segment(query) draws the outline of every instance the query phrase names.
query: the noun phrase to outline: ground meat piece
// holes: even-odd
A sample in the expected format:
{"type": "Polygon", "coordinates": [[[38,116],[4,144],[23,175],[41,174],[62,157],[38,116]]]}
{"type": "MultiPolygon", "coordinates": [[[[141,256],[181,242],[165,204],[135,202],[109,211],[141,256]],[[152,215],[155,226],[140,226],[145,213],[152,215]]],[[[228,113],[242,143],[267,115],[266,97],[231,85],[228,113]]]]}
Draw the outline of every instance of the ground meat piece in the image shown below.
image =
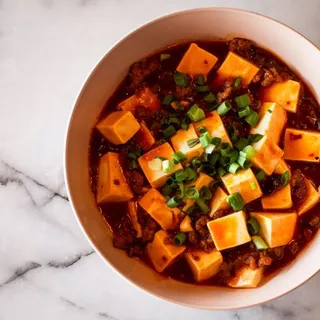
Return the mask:
{"type": "Polygon", "coordinates": [[[178,100],[182,100],[187,98],[188,97],[192,96],[194,93],[194,88],[192,86],[184,87],[176,86],[176,88],[175,95],[178,100]]]}
{"type": "Polygon", "coordinates": [[[174,239],[174,237],[172,236],[167,236],[164,240],[164,244],[169,245],[173,245],[175,244],[174,239]]]}
{"type": "Polygon", "coordinates": [[[160,62],[157,60],[153,60],[149,61],[146,59],[135,63],[131,66],[129,74],[130,86],[132,88],[135,90],[139,87],[139,85],[151,75],[159,70],[160,66],[160,62]]]}
{"type": "Polygon", "coordinates": [[[259,260],[258,265],[261,266],[268,266],[272,264],[273,259],[270,257],[266,255],[262,255],[259,260]]]}
{"type": "Polygon", "coordinates": [[[264,195],[270,195],[274,193],[277,189],[281,188],[281,175],[278,175],[274,174],[270,176],[266,176],[263,181],[261,181],[260,185],[264,195]]]}
{"type": "Polygon", "coordinates": [[[135,117],[141,120],[144,120],[150,118],[154,113],[154,111],[147,108],[143,106],[137,106],[135,109],[134,113],[135,117]]]}
{"type": "Polygon", "coordinates": [[[304,236],[304,238],[308,241],[312,238],[312,234],[313,234],[311,229],[307,228],[305,228],[303,232],[304,236]]]}
{"type": "Polygon", "coordinates": [[[252,81],[253,83],[257,83],[261,81],[264,74],[264,70],[262,69],[260,69],[257,74],[253,77],[252,81]]]}
{"type": "Polygon", "coordinates": [[[225,278],[230,277],[231,273],[231,270],[232,268],[229,263],[223,262],[220,268],[220,276],[225,278]]]}
{"type": "Polygon", "coordinates": [[[129,248],[128,253],[129,257],[140,256],[142,256],[144,253],[144,249],[141,247],[137,245],[134,246],[129,248]]]}
{"type": "Polygon", "coordinates": [[[217,102],[220,103],[221,103],[228,98],[231,94],[234,88],[234,81],[233,79],[229,79],[224,83],[223,87],[223,91],[219,92],[217,95],[217,102]]]}
{"type": "Polygon", "coordinates": [[[304,178],[302,174],[301,170],[298,169],[293,172],[291,181],[292,187],[292,197],[294,202],[299,202],[305,199],[307,195],[307,186],[304,178]]]}
{"type": "Polygon", "coordinates": [[[195,233],[197,232],[191,231],[193,232],[188,232],[188,239],[189,243],[194,244],[192,245],[197,245],[199,242],[199,238],[197,234],[195,233]]]}
{"type": "Polygon", "coordinates": [[[252,270],[256,269],[258,265],[257,261],[253,256],[249,256],[248,261],[247,259],[247,264],[249,264],[249,265],[252,270]]]}
{"type": "Polygon", "coordinates": [[[129,184],[134,193],[139,194],[143,193],[142,192],[144,181],[144,177],[142,173],[136,170],[132,171],[126,171],[126,177],[129,184]]]}
{"type": "Polygon", "coordinates": [[[142,242],[149,242],[153,240],[155,234],[159,229],[159,227],[157,223],[147,214],[142,218],[140,213],[138,216],[138,220],[140,224],[142,227],[142,242]]]}
{"type": "Polygon", "coordinates": [[[201,237],[205,237],[207,236],[209,231],[208,232],[207,223],[211,220],[206,216],[201,216],[195,223],[195,227],[196,231],[200,234],[201,237]]]}
{"type": "Polygon", "coordinates": [[[248,59],[252,58],[253,54],[254,54],[254,43],[251,41],[246,39],[238,38],[234,38],[229,44],[229,50],[235,52],[248,59]]]}
{"type": "Polygon", "coordinates": [[[273,257],[278,260],[281,260],[283,258],[284,254],[284,247],[277,247],[269,249],[267,251],[268,255],[269,254],[273,257]]]}
{"type": "Polygon", "coordinates": [[[309,224],[310,226],[318,228],[320,225],[320,218],[317,216],[313,217],[309,222],[309,224]]]}
{"type": "Polygon", "coordinates": [[[299,247],[297,242],[295,241],[291,241],[288,246],[290,251],[292,255],[296,255],[296,254],[298,251],[299,247]]]}
{"type": "Polygon", "coordinates": [[[113,243],[116,248],[127,250],[132,246],[135,240],[135,233],[134,231],[130,220],[129,217],[125,217],[117,230],[114,230],[113,235],[113,243]]]}
{"type": "Polygon", "coordinates": [[[199,245],[202,250],[208,253],[212,251],[214,248],[215,247],[213,242],[211,238],[212,237],[207,237],[206,239],[202,240],[201,240],[199,245]]]}
{"type": "Polygon", "coordinates": [[[217,219],[224,216],[225,214],[225,210],[218,210],[213,214],[212,218],[215,219],[217,219]]]}
{"type": "Polygon", "coordinates": [[[273,67],[268,70],[269,69],[264,69],[264,73],[263,78],[261,82],[261,85],[264,87],[270,86],[272,84],[276,82],[281,82],[282,80],[282,79],[275,68],[273,67]]]}

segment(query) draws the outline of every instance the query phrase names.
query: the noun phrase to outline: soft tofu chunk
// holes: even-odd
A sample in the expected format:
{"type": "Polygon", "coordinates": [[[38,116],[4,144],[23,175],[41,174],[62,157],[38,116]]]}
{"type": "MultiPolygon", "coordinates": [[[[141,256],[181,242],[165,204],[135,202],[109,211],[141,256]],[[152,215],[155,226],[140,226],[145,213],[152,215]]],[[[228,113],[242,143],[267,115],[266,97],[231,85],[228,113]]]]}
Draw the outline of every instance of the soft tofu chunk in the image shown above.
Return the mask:
{"type": "Polygon", "coordinates": [[[283,151],[277,144],[273,142],[265,136],[261,140],[257,142],[252,145],[256,152],[254,156],[251,160],[252,164],[256,167],[263,170],[267,175],[271,175],[283,155],[283,151]]]}
{"type": "Polygon", "coordinates": [[[199,75],[201,74],[205,76],[208,74],[215,64],[217,62],[218,58],[206,51],[201,48],[196,44],[192,43],[183,57],[180,63],[177,68],[178,72],[186,73],[192,75],[199,75]]]}
{"type": "Polygon", "coordinates": [[[251,216],[257,219],[260,225],[260,234],[264,239],[270,248],[281,246],[288,244],[292,240],[294,233],[295,229],[297,220],[297,215],[295,212],[287,213],[281,213],[273,212],[275,213],[259,212],[252,212],[251,216]]]}
{"type": "Polygon", "coordinates": [[[210,204],[210,209],[209,216],[212,217],[214,216],[217,211],[222,210],[226,210],[230,208],[230,207],[226,201],[226,199],[228,195],[227,194],[222,188],[218,187],[214,192],[210,204]]]}
{"type": "Polygon", "coordinates": [[[187,143],[188,140],[198,138],[197,134],[192,124],[188,126],[190,127],[186,130],[180,130],[171,138],[171,142],[175,152],[181,151],[182,152],[187,156],[187,162],[191,161],[194,157],[199,157],[203,154],[204,150],[201,145],[202,144],[197,143],[194,147],[190,148],[187,143]]]}
{"type": "Polygon", "coordinates": [[[149,110],[154,111],[156,111],[160,109],[160,102],[156,94],[152,92],[149,88],[144,88],[139,91],[132,96],[121,102],[118,106],[121,110],[126,111],[131,111],[133,114],[135,111],[137,106],[142,106],[149,110]]]}
{"type": "Polygon", "coordinates": [[[320,152],[320,133],[316,132],[292,129],[288,128],[285,132],[284,145],[284,159],[289,160],[302,161],[315,162],[319,162],[320,152]]]}
{"type": "Polygon", "coordinates": [[[216,111],[213,111],[208,117],[194,124],[194,127],[199,136],[200,134],[199,130],[202,126],[206,128],[209,134],[212,138],[217,137],[221,138],[222,142],[225,143],[229,143],[232,147],[232,144],[225,128],[221,119],[221,118],[216,111]]]}
{"type": "Polygon", "coordinates": [[[262,266],[253,270],[248,266],[243,266],[236,271],[235,277],[231,278],[228,282],[227,285],[234,288],[253,288],[257,287],[262,279],[264,270],[262,266]]]}
{"type": "Polygon", "coordinates": [[[113,152],[109,152],[100,158],[99,167],[98,181],[97,200],[98,203],[111,202],[123,202],[132,199],[133,195],[122,171],[121,166],[119,162],[119,154],[113,152]]]}
{"type": "Polygon", "coordinates": [[[153,265],[158,272],[162,272],[178,258],[186,250],[186,246],[178,246],[170,244],[165,244],[165,240],[169,235],[166,231],[161,230],[156,233],[152,242],[147,245],[147,252],[150,259],[153,265]]]}
{"type": "Polygon", "coordinates": [[[180,231],[183,232],[189,232],[194,231],[194,230],[191,223],[191,218],[189,216],[185,216],[185,217],[182,221],[180,225],[180,231]]]}
{"type": "Polygon", "coordinates": [[[251,134],[262,134],[263,136],[267,136],[268,139],[277,144],[279,141],[280,136],[287,119],[287,115],[285,110],[279,104],[275,103],[264,103],[261,107],[259,114],[260,115],[260,119],[256,127],[251,129],[251,134]]]}
{"type": "MultiPolygon", "coordinates": [[[[207,186],[207,188],[212,181],[213,183],[213,178],[203,173],[200,173],[199,177],[192,183],[187,185],[186,188],[186,189],[192,186],[193,186],[199,191],[203,186],[207,186]]],[[[185,211],[189,208],[195,204],[195,200],[189,199],[184,199],[185,205],[183,208],[183,211],[185,211]]]]}
{"type": "Polygon", "coordinates": [[[174,152],[172,148],[169,143],[165,143],[151,150],[140,157],[138,161],[144,173],[150,184],[154,188],[159,188],[163,186],[166,182],[169,176],[175,172],[179,170],[183,169],[182,164],[173,164],[173,169],[170,173],[165,173],[161,168],[158,170],[152,170],[149,165],[148,162],[152,160],[156,157],[159,156],[171,161],[172,161],[172,156],[174,152]]]}
{"type": "Polygon", "coordinates": [[[162,229],[167,230],[175,228],[177,224],[180,211],[178,208],[171,208],[166,205],[166,200],[158,190],[154,189],[150,189],[139,201],[139,205],[159,224],[162,229]]]}
{"type": "Polygon", "coordinates": [[[230,174],[232,173],[226,175],[221,178],[226,188],[231,195],[237,192],[241,195],[245,203],[248,203],[262,196],[262,192],[260,188],[259,184],[254,174],[250,168],[246,170],[241,170],[235,174],[230,174]]]}
{"type": "Polygon", "coordinates": [[[136,236],[137,238],[141,238],[142,236],[142,231],[141,226],[138,221],[137,208],[137,202],[132,200],[129,200],[127,204],[129,216],[133,227],[136,232],[136,236]]]}
{"type": "Polygon", "coordinates": [[[105,138],[110,142],[116,145],[123,144],[133,137],[138,131],[140,129],[140,125],[131,112],[127,111],[117,111],[111,113],[104,119],[99,122],[96,127],[105,138]]]}
{"type": "Polygon", "coordinates": [[[211,221],[206,224],[209,230],[213,240],[216,248],[220,251],[226,249],[238,246],[251,241],[251,238],[248,232],[246,222],[246,215],[243,211],[239,211],[223,217],[211,221]]]}
{"type": "Polygon", "coordinates": [[[305,180],[307,187],[307,195],[305,199],[299,206],[297,210],[298,215],[301,215],[308,211],[318,203],[320,198],[319,194],[317,190],[309,179],[305,178],[305,180]]]}
{"type": "Polygon", "coordinates": [[[201,250],[192,250],[192,251],[185,253],[185,257],[192,271],[194,278],[197,282],[206,280],[212,277],[217,274],[220,270],[221,265],[223,261],[222,255],[219,251],[215,250],[211,251],[212,252],[207,253],[201,250]]]}
{"type": "Polygon", "coordinates": [[[243,87],[249,85],[253,78],[260,69],[252,63],[240,56],[232,52],[229,52],[226,58],[220,67],[217,72],[219,80],[220,79],[234,78],[241,77],[242,83],[243,87]]]}
{"type": "Polygon", "coordinates": [[[137,145],[138,146],[143,149],[144,152],[148,150],[154,145],[155,141],[155,140],[152,134],[146,125],[144,121],[143,120],[140,124],[140,129],[137,133],[135,137],[135,141],[137,145]]]}
{"type": "MultiPolygon", "coordinates": [[[[292,207],[293,201],[292,203],[291,190],[291,185],[287,184],[285,187],[278,190],[271,195],[267,196],[264,196],[261,201],[263,209],[288,209],[292,207]]],[[[274,173],[280,175],[287,171],[291,172],[290,171],[290,169],[284,160],[283,161],[281,158],[279,162],[275,168],[274,173]]]]}
{"type": "Polygon", "coordinates": [[[261,91],[261,97],[262,101],[271,102],[275,102],[281,105],[285,109],[290,112],[296,112],[297,110],[299,98],[300,88],[300,83],[292,80],[289,80],[284,82],[274,84],[266,88],[261,91]]]}

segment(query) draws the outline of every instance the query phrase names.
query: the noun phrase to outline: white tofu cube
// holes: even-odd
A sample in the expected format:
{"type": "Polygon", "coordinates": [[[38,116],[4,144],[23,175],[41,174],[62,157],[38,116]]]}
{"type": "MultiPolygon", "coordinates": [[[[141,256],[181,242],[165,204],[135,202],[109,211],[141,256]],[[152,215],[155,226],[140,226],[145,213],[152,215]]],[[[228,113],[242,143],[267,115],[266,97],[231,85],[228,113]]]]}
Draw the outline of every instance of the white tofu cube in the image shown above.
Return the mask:
{"type": "Polygon", "coordinates": [[[243,211],[239,211],[217,219],[211,221],[206,224],[209,230],[213,240],[216,248],[220,251],[226,249],[235,247],[251,241],[251,238],[248,232],[246,222],[246,215],[243,211]]]}
{"type": "Polygon", "coordinates": [[[227,285],[233,288],[254,288],[258,286],[262,279],[263,275],[264,268],[262,267],[257,268],[253,270],[248,266],[243,266],[236,271],[235,277],[231,278],[228,282],[227,285]]]}
{"type": "Polygon", "coordinates": [[[281,246],[288,244],[292,240],[294,233],[295,229],[297,220],[297,215],[295,212],[287,213],[279,213],[275,212],[271,213],[263,212],[252,212],[251,216],[256,218],[260,225],[260,234],[266,242],[270,248],[281,246]]]}
{"type": "Polygon", "coordinates": [[[198,282],[206,280],[212,277],[217,274],[220,270],[221,265],[223,261],[222,255],[219,251],[215,250],[211,251],[212,252],[207,253],[201,250],[192,250],[192,251],[185,253],[185,257],[193,273],[195,280],[198,282]]]}
{"type": "Polygon", "coordinates": [[[319,201],[320,197],[320,196],[317,190],[309,179],[305,178],[305,180],[307,187],[307,195],[303,202],[300,204],[297,210],[298,215],[301,215],[305,213],[315,206],[319,201]]]}
{"type": "Polygon", "coordinates": [[[262,196],[262,192],[260,188],[259,184],[256,178],[251,169],[241,170],[235,174],[228,174],[222,177],[221,179],[229,193],[229,194],[240,193],[245,203],[248,203],[262,196]]]}
{"type": "Polygon", "coordinates": [[[214,192],[210,204],[210,209],[209,216],[212,217],[213,217],[216,212],[220,210],[226,210],[230,208],[230,207],[226,201],[226,199],[228,195],[227,194],[222,188],[218,187],[214,192]]]}

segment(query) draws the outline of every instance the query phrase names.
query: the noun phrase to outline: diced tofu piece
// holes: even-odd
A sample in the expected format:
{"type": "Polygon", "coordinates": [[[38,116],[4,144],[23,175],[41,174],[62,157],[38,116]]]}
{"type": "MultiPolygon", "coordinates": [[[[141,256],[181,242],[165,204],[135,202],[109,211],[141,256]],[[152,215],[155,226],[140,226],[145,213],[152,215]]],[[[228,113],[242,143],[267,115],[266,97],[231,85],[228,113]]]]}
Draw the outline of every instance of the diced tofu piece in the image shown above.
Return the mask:
{"type": "Polygon", "coordinates": [[[118,107],[124,111],[130,111],[134,113],[136,109],[137,106],[142,106],[149,110],[154,111],[156,111],[160,109],[160,102],[156,94],[152,92],[149,88],[144,88],[139,91],[132,96],[128,98],[120,103],[119,103],[118,107]]]}
{"type": "Polygon", "coordinates": [[[221,138],[222,142],[225,143],[229,143],[232,147],[232,144],[230,140],[226,130],[221,119],[221,118],[216,111],[212,111],[210,116],[194,124],[194,127],[199,136],[200,134],[199,130],[202,126],[206,128],[209,134],[212,138],[217,137],[221,138]]]}
{"type": "Polygon", "coordinates": [[[178,218],[180,211],[178,208],[172,208],[168,207],[166,203],[166,199],[164,198],[160,192],[155,189],[150,189],[139,201],[139,205],[159,224],[162,229],[167,230],[175,228],[178,222],[178,218]]]}
{"type": "MultiPolygon", "coordinates": [[[[207,188],[212,181],[213,183],[213,178],[203,173],[200,173],[199,177],[194,182],[187,185],[186,188],[193,186],[199,191],[203,186],[207,186],[207,188]]],[[[189,199],[184,199],[185,205],[183,208],[183,211],[185,211],[189,208],[193,206],[195,204],[195,200],[189,199]]]]}
{"type": "Polygon", "coordinates": [[[262,134],[263,136],[267,136],[268,139],[277,144],[279,141],[280,136],[287,119],[287,115],[285,110],[279,104],[275,103],[264,103],[261,107],[259,114],[260,115],[260,119],[256,127],[251,129],[251,134],[262,134]]]}
{"type": "Polygon", "coordinates": [[[273,142],[265,136],[261,140],[257,142],[252,145],[256,152],[254,156],[251,160],[252,164],[256,167],[262,169],[267,175],[271,175],[283,155],[283,151],[277,144],[273,142]]]}
{"type": "Polygon", "coordinates": [[[183,232],[189,232],[194,231],[194,230],[191,223],[191,218],[189,216],[185,216],[185,217],[182,221],[180,225],[180,231],[183,232]]]}
{"type": "Polygon", "coordinates": [[[243,266],[236,271],[235,277],[231,278],[228,282],[228,286],[235,288],[253,288],[257,287],[262,279],[264,268],[262,267],[257,268],[253,270],[248,266],[243,266]]]}
{"type": "Polygon", "coordinates": [[[245,203],[248,203],[262,196],[262,192],[260,188],[259,184],[254,174],[250,168],[246,170],[241,170],[235,174],[230,174],[232,173],[226,175],[221,178],[226,188],[230,194],[239,193],[242,197],[245,203]]]}
{"type": "Polygon", "coordinates": [[[316,132],[292,129],[288,128],[285,132],[284,145],[284,159],[289,160],[302,161],[315,162],[319,162],[320,154],[320,133],[316,132]]]}
{"type": "Polygon", "coordinates": [[[217,219],[211,221],[206,224],[209,230],[213,240],[216,248],[220,251],[226,249],[238,246],[251,241],[251,238],[248,232],[246,222],[246,215],[243,211],[239,211],[217,219]]]}
{"type": "Polygon", "coordinates": [[[143,120],[140,124],[140,129],[137,133],[135,137],[136,144],[141,148],[145,151],[149,150],[154,144],[155,142],[155,140],[152,134],[146,125],[144,121],[143,120]]]}
{"type": "MultiPolygon", "coordinates": [[[[289,183],[285,187],[278,190],[271,195],[269,196],[264,196],[261,201],[263,209],[288,209],[292,207],[291,187],[289,183]]],[[[276,167],[275,168],[274,173],[280,175],[287,171],[291,172],[290,171],[290,169],[284,160],[280,159],[280,160],[276,167]]]]}
{"type": "Polygon", "coordinates": [[[161,230],[156,233],[152,242],[147,245],[147,252],[150,259],[153,265],[158,272],[162,272],[178,258],[186,250],[186,246],[178,246],[170,244],[165,244],[165,240],[169,235],[166,231],[161,230]]]}
{"type": "Polygon", "coordinates": [[[210,204],[210,209],[209,216],[212,217],[213,217],[216,212],[220,210],[226,210],[230,208],[230,207],[226,201],[227,196],[228,196],[224,190],[222,188],[218,187],[214,192],[210,204]]]}
{"type": "Polygon", "coordinates": [[[221,79],[234,78],[241,77],[242,83],[243,87],[249,85],[253,78],[260,69],[252,63],[238,55],[232,52],[229,52],[226,58],[220,67],[217,72],[219,78],[221,79]]]}
{"type": "Polygon", "coordinates": [[[162,169],[156,170],[151,169],[148,163],[156,157],[159,156],[171,161],[172,161],[172,156],[174,152],[172,148],[169,143],[165,143],[151,150],[140,157],[138,161],[142,169],[150,184],[154,188],[159,188],[163,186],[166,182],[169,176],[175,172],[179,170],[183,169],[182,164],[173,164],[173,170],[166,174],[162,169]]]}
{"type": "Polygon", "coordinates": [[[195,147],[190,148],[187,143],[188,140],[198,138],[197,134],[192,124],[188,126],[190,127],[186,130],[180,130],[171,138],[171,142],[175,152],[181,151],[182,152],[187,156],[187,162],[191,161],[194,157],[199,157],[203,154],[204,150],[202,147],[199,143],[194,146],[195,147]]]}
{"type": "Polygon", "coordinates": [[[136,134],[140,128],[140,125],[131,112],[127,111],[117,111],[111,113],[104,119],[99,122],[96,127],[107,140],[115,145],[124,144],[136,134]]]}
{"type": "Polygon", "coordinates": [[[188,49],[184,55],[180,63],[177,68],[178,72],[186,73],[192,75],[199,75],[201,74],[205,76],[208,74],[215,64],[217,62],[218,58],[206,51],[201,48],[195,43],[191,43],[190,47],[188,49]]]}
{"type": "Polygon", "coordinates": [[[300,88],[300,83],[292,80],[289,80],[284,82],[274,84],[269,87],[263,89],[260,96],[262,101],[271,102],[275,102],[281,105],[285,109],[290,112],[296,112],[297,110],[299,98],[300,88]]]}
{"type": "Polygon", "coordinates": [[[137,210],[137,202],[135,201],[129,200],[127,204],[128,207],[128,211],[131,221],[133,227],[136,232],[136,236],[137,238],[141,238],[142,236],[142,231],[141,226],[138,221],[137,210]]]}
{"type": "Polygon", "coordinates": [[[301,215],[308,211],[318,203],[320,198],[319,194],[317,190],[309,179],[305,178],[305,180],[307,187],[307,195],[305,199],[299,206],[297,210],[298,215],[301,215]]]}
{"type": "Polygon", "coordinates": [[[98,183],[97,198],[97,203],[112,202],[123,202],[132,199],[133,195],[122,171],[121,166],[119,162],[119,154],[113,152],[109,152],[100,158],[99,167],[98,183]]]}
{"type": "Polygon", "coordinates": [[[270,248],[281,246],[288,244],[292,240],[294,233],[295,229],[297,220],[297,215],[295,212],[287,213],[278,213],[256,212],[252,212],[251,216],[256,218],[260,225],[260,234],[264,239],[270,248]]]}
{"type": "Polygon", "coordinates": [[[223,261],[222,255],[219,251],[215,250],[211,251],[212,252],[207,253],[201,250],[192,250],[192,251],[185,253],[185,257],[193,273],[194,277],[197,282],[206,280],[212,277],[217,274],[220,270],[221,265],[223,261]]]}

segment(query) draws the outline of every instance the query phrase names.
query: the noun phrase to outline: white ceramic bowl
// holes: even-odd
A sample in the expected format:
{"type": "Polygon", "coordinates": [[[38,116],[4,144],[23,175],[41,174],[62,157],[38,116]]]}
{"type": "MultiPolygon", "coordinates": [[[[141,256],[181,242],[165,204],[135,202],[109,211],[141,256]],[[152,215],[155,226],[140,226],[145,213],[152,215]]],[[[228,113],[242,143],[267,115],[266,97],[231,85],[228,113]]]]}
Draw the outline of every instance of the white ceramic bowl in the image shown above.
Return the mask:
{"type": "Polygon", "coordinates": [[[90,134],[99,114],[110,96],[124,77],[132,63],[164,47],[186,40],[205,40],[241,36],[252,40],[261,46],[269,49],[279,56],[295,71],[299,74],[313,90],[318,100],[320,96],[320,74],[317,69],[320,64],[320,52],[314,45],[298,33],[284,25],[269,18],[249,12],[224,8],[205,8],[175,13],[150,22],[127,36],[112,48],[99,63],[88,78],[73,109],[68,128],[65,151],[65,175],[69,198],[77,219],[83,231],[92,245],[105,262],[130,282],[149,293],[171,302],[191,307],[211,309],[229,309],[246,307],[265,302],[280,296],[296,288],[315,274],[320,268],[320,236],[316,238],[308,248],[290,265],[255,289],[233,289],[191,285],[162,277],[149,267],[135,259],[130,259],[125,252],[113,247],[111,235],[104,219],[97,209],[93,194],[90,189],[88,167],[88,150],[90,134]]]}

